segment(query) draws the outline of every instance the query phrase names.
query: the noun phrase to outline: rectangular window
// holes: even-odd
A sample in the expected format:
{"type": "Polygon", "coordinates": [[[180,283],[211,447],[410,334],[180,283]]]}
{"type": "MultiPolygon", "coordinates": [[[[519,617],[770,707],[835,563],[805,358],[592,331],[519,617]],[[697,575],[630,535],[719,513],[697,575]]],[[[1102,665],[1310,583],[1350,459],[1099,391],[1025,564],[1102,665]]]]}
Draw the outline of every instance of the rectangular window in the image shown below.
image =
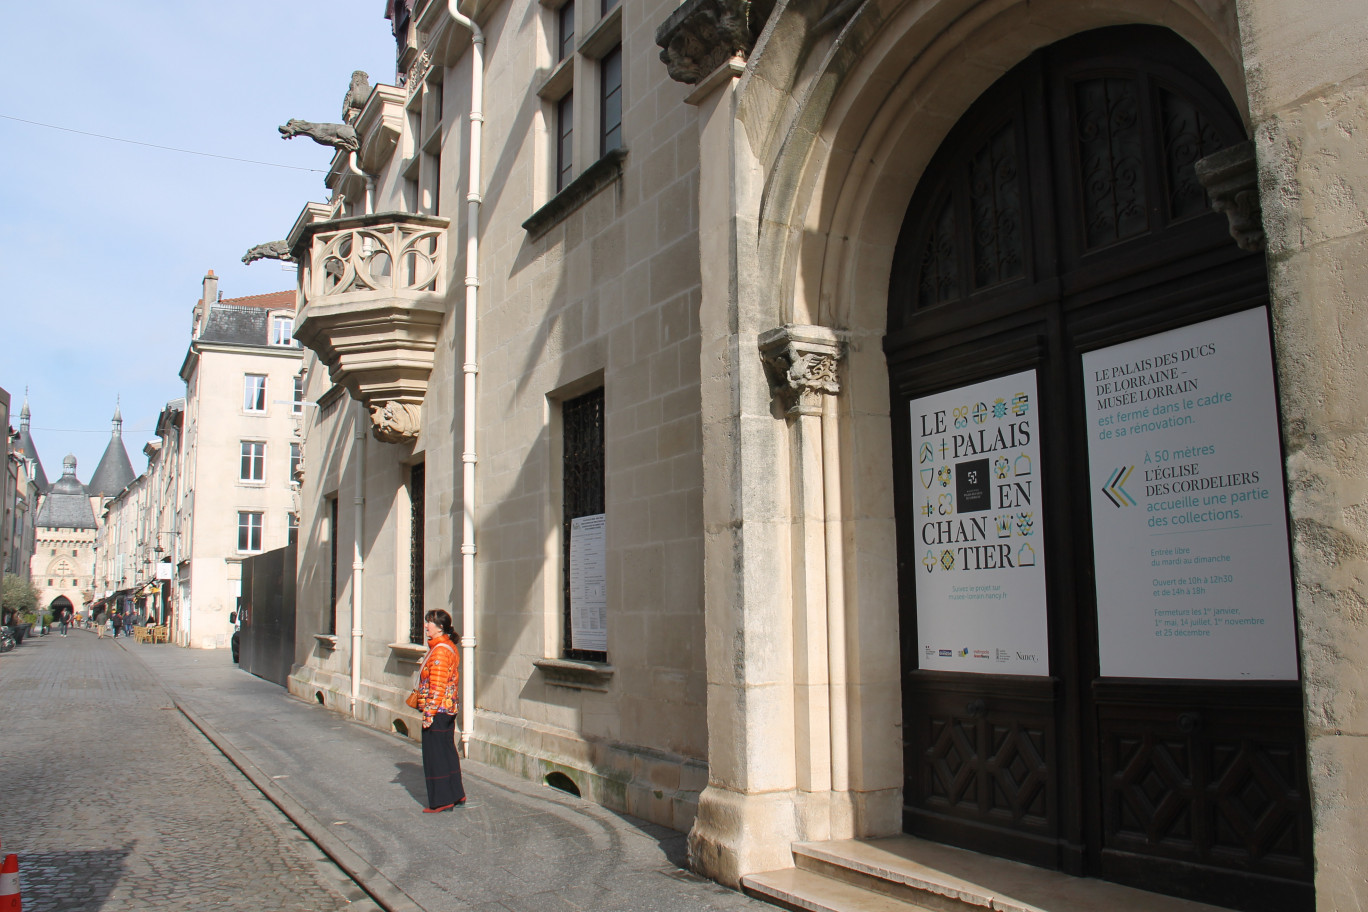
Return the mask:
{"type": "Polygon", "coordinates": [[[574,50],[575,27],[574,20],[575,5],[573,0],[569,0],[560,7],[557,14],[558,34],[558,61],[566,59],[574,50]]]}
{"type": "Polygon", "coordinates": [[[259,482],[264,482],[265,442],[242,441],[240,445],[240,481],[259,482]]]}
{"type": "Polygon", "coordinates": [[[328,621],[325,632],[330,635],[335,635],[337,631],[338,579],[338,547],[339,525],[338,498],[334,496],[328,499],[329,516],[327,529],[330,549],[330,588],[328,621]]]}
{"type": "Polygon", "coordinates": [[[297,481],[296,475],[302,461],[302,445],[298,443],[290,443],[290,453],[289,472],[288,477],[291,484],[297,481]]]}
{"type": "Polygon", "coordinates": [[[424,642],[423,624],[425,585],[425,550],[424,545],[425,523],[425,465],[420,463],[411,467],[409,488],[410,504],[410,537],[411,541],[410,558],[410,643],[420,644],[424,642]]]}
{"type": "Polygon", "coordinates": [[[304,378],[300,376],[296,375],[293,379],[292,413],[296,415],[302,414],[303,409],[304,391],[304,378]]]}
{"type": "Polygon", "coordinates": [[[244,378],[244,411],[266,413],[266,375],[246,374],[244,378]]]}
{"type": "Polygon", "coordinates": [[[287,513],[287,544],[292,545],[296,544],[298,539],[299,518],[298,514],[294,512],[287,513]]]}
{"type": "Polygon", "coordinates": [[[573,169],[573,150],[572,146],[573,128],[573,92],[566,94],[556,105],[556,128],[557,142],[556,165],[556,192],[562,191],[570,181],[573,169]]]}
{"type": "Polygon", "coordinates": [[[572,541],[577,518],[600,516],[605,513],[604,390],[600,388],[587,394],[564,402],[562,408],[563,442],[562,474],[563,488],[563,555],[564,657],[594,661],[606,661],[606,625],[592,622],[586,624],[583,611],[577,624],[572,593],[572,541]],[[587,628],[597,628],[593,643],[576,643],[576,627],[583,633],[587,628]]]}
{"type": "Polygon", "coordinates": [[[271,344],[278,346],[293,346],[295,343],[292,336],[293,328],[293,317],[287,316],[276,316],[272,318],[271,344]]]}
{"type": "Polygon", "coordinates": [[[622,101],[622,58],[621,45],[617,45],[600,59],[600,156],[621,147],[622,101]]]}
{"type": "Polygon", "coordinates": [[[237,551],[242,552],[258,552],[262,550],[262,538],[263,516],[262,512],[248,512],[244,511],[238,513],[238,544],[237,551]]]}

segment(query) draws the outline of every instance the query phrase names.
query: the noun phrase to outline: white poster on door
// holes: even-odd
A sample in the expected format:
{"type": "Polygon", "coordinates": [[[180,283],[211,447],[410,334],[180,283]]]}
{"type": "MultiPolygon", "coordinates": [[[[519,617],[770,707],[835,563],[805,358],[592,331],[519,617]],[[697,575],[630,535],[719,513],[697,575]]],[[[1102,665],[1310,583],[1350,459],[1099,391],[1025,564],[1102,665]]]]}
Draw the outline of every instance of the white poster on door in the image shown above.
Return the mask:
{"type": "Polygon", "coordinates": [[[1035,371],[1028,371],[913,400],[910,404],[915,504],[917,626],[920,668],[974,673],[1048,675],[1049,671],[1043,518],[1041,504],[1038,408],[1035,371]]]}
{"type": "Polygon", "coordinates": [[[1297,669],[1286,513],[1276,401],[1266,310],[1258,308],[1083,355],[1101,672],[1103,676],[1232,680],[1297,678],[1297,669]]]}
{"type": "Polygon", "coordinates": [[[575,649],[606,652],[606,532],[605,514],[595,514],[572,519],[570,551],[571,646],[575,649]]]}

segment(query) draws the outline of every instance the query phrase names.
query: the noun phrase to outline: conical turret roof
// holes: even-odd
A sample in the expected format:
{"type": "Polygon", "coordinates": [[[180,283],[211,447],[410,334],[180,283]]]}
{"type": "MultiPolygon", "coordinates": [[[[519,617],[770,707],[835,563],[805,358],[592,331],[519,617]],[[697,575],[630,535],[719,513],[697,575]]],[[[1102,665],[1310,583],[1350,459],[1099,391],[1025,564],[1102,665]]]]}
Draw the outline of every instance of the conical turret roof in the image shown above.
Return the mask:
{"type": "Polygon", "coordinates": [[[112,424],[112,432],[110,441],[86,488],[91,496],[113,497],[135,480],[136,476],[121,437],[122,425],[121,413],[117,407],[112,424]]]}
{"type": "Polygon", "coordinates": [[[46,492],[49,487],[49,482],[30,434],[31,414],[26,391],[24,404],[21,411],[21,421],[18,442],[18,452],[33,463],[33,480],[40,494],[46,492]]]}

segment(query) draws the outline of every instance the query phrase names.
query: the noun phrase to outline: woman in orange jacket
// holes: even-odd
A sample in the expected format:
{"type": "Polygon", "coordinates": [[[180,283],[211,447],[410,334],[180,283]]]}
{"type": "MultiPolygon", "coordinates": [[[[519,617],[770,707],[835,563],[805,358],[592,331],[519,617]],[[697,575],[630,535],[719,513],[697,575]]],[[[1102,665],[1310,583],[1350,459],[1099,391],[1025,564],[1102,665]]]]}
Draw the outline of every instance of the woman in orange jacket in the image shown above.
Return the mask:
{"type": "Polygon", "coordinates": [[[442,609],[426,612],[424,628],[429,648],[419,673],[418,708],[422,714],[422,752],[428,803],[423,813],[437,813],[452,809],[466,801],[461,775],[459,758],[454,742],[457,686],[459,679],[459,656],[453,640],[452,622],[449,613],[442,609]]]}

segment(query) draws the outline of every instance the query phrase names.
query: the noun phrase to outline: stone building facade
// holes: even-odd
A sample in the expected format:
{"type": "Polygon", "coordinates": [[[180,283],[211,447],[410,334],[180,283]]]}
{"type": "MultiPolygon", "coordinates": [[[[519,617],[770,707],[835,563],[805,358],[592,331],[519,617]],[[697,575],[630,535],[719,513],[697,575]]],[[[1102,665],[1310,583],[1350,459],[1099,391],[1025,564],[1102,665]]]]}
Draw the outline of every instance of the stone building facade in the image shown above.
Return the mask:
{"type": "Polygon", "coordinates": [[[305,437],[295,690],[389,730],[414,726],[402,700],[421,652],[415,619],[437,607],[456,616],[464,663],[462,736],[470,755],[689,833],[694,867],[724,882],[762,891],[766,872],[793,867],[795,846],[916,834],[904,852],[939,843],[1248,909],[1353,908],[1365,901],[1360,695],[1364,640],[1363,303],[1353,276],[1368,226],[1363,9],[1268,0],[1183,0],[854,2],[508,3],[396,3],[397,83],[349,93],[329,181],[334,200],[307,206],[283,246],[300,262],[298,337],[308,346],[305,437]]]}

